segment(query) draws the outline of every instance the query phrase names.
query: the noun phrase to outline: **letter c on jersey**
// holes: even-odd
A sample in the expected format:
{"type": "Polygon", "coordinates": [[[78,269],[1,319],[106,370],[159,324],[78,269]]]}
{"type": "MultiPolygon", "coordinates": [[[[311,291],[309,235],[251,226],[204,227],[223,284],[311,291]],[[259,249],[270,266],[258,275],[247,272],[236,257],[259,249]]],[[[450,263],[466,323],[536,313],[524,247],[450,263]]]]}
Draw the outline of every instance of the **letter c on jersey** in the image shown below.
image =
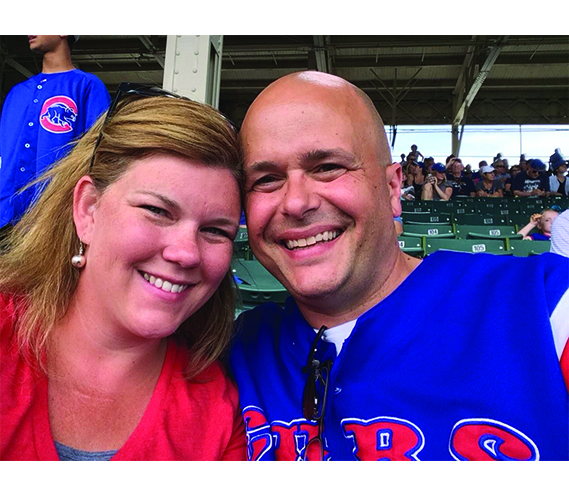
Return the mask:
{"type": "Polygon", "coordinates": [[[466,419],[458,422],[452,430],[449,448],[451,454],[456,460],[465,461],[539,461],[539,450],[531,439],[512,427],[500,422],[488,419],[466,419]]]}

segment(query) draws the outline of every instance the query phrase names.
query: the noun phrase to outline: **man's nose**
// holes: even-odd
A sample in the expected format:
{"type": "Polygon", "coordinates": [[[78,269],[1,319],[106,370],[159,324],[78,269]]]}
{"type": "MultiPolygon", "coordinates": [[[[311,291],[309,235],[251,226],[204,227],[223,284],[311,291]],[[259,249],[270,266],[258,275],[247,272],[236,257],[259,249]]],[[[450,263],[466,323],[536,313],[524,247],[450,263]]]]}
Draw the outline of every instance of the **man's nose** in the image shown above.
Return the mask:
{"type": "Polygon", "coordinates": [[[320,199],[314,188],[313,181],[305,176],[290,177],[287,181],[282,207],[284,213],[296,219],[301,219],[309,212],[318,208],[320,204],[320,199]]]}

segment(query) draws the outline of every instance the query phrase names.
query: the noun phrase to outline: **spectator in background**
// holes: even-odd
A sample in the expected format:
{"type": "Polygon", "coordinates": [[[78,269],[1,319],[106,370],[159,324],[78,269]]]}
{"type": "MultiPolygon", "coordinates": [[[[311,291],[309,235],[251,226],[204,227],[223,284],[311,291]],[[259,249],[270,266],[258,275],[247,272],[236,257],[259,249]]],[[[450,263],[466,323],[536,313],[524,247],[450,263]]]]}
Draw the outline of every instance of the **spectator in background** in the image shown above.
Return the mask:
{"type": "Polygon", "coordinates": [[[556,157],[553,154],[550,158],[552,173],[549,179],[550,191],[552,195],[569,197],[569,183],[566,176],[567,168],[567,163],[564,158],[560,155],[556,157]]]}
{"type": "Polygon", "coordinates": [[[509,172],[509,176],[504,183],[504,195],[507,196],[513,196],[512,189],[512,184],[513,180],[521,171],[521,169],[519,165],[514,165],[510,168],[509,172]]]}
{"type": "Polygon", "coordinates": [[[528,197],[529,196],[544,196],[550,191],[549,182],[549,178],[545,175],[546,166],[540,159],[531,159],[528,163],[527,170],[520,173],[516,176],[512,183],[512,189],[514,196],[528,197]]]}
{"type": "Polygon", "coordinates": [[[421,199],[422,189],[423,185],[426,180],[423,170],[417,162],[413,161],[408,165],[408,171],[407,176],[405,180],[404,187],[413,186],[414,190],[414,195],[416,199],[421,199]]]}
{"type": "Polygon", "coordinates": [[[458,196],[469,196],[473,197],[476,196],[476,189],[472,180],[465,176],[463,172],[464,166],[460,158],[452,157],[447,163],[446,169],[447,171],[447,179],[451,184],[453,189],[452,198],[456,198],[458,196]]]}
{"type": "Polygon", "coordinates": [[[430,173],[431,173],[432,169],[432,165],[433,166],[435,162],[433,157],[429,157],[424,160],[424,170],[425,174],[430,173]]]}
{"type": "Polygon", "coordinates": [[[551,252],[568,257],[569,257],[569,210],[566,210],[553,220],[551,231],[551,252]]]}
{"type": "Polygon", "coordinates": [[[520,159],[519,166],[520,170],[522,171],[526,171],[528,166],[528,162],[525,158],[525,155],[523,160],[520,159]]]}
{"type": "Polygon", "coordinates": [[[553,221],[557,218],[560,213],[555,210],[547,209],[539,214],[533,214],[530,218],[530,222],[517,233],[522,235],[524,240],[544,240],[546,241],[551,239],[551,230],[553,221]],[[533,229],[537,229],[536,232],[531,233],[533,229]]]}
{"type": "Polygon", "coordinates": [[[40,188],[36,186],[18,194],[21,189],[36,178],[69,151],[71,141],[80,137],[109,106],[110,97],[103,83],[97,77],[74,68],[71,58],[71,48],[79,36],[75,35],[28,35],[29,45],[32,52],[42,55],[42,72],[13,87],[6,98],[2,112],[0,126],[0,150],[1,164],[0,187],[0,227],[4,233],[18,221],[39,192],[40,188]]]}
{"type": "Polygon", "coordinates": [[[495,179],[501,182],[502,186],[504,186],[507,179],[509,179],[508,168],[507,160],[505,160],[500,157],[499,159],[495,159],[492,166],[494,167],[495,171],[495,179]]]}
{"type": "Polygon", "coordinates": [[[441,163],[435,163],[432,167],[432,174],[426,175],[426,181],[423,185],[421,199],[424,200],[447,201],[452,197],[453,189],[451,182],[447,180],[445,173],[446,173],[446,167],[441,163]]]}
{"type": "Polygon", "coordinates": [[[503,190],[502,183],[496,180],[494,172],[494,167],[490,166],[483,166],[481,170],[482,180],[476,184],[476,195],[479,197],[503,197],[503,190]]]}
{"type": "Polygon", "coordinates": [[[411,151],[408,155],[408,157],[410,156],[414,157],[417,162],[419,157],[420,157],[424,160],[425,158],[421,152],[417,150],[417,146],[415,145],[411,145],[411,151]]]}

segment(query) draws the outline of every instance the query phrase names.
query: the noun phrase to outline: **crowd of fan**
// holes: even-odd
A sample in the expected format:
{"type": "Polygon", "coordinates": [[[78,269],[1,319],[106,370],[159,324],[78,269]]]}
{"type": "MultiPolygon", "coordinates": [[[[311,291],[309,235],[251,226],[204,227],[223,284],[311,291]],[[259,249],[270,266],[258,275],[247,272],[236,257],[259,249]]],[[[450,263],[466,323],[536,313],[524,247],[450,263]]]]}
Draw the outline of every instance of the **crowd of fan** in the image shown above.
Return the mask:
{"type": "MultiPolygon", "coordinates": [[[[452,155],[446,158],[445,164],[436,161],[431,157],[425,158],[414,144],[408,155],[401,154],[401,163],[403,170],[403,179],[402,200],[426,200],[445,201],[462,197],[490,197],[494,198],[511,197],[569,197],[569,183],[567,179],[568,164],[560,150],[556,149],[549,159],[549,167],[539,159],[527,159],[522,154],[518,163],[510,167],[507,159],[498,153],[490,165],[485,161],[480,161],[478,171],[473,171],[471,165],[464,166],[460,158],[452,155]]],[[[518,231],[525,239],[538,240],[550,240],[553,222],[562,210],[554,206],[538,214],[533,214],[527,224],[518,231]]],[[[403,230],[401,224],[398,228],[398,234],[403,230]]]]}
{"type": "Polygon", "coordinates": [[[508,160],[498,153],[490,165],[485,161],[479,162],[479,171],[473,171],[471,165],[464,166],[460,158],[450,154],[445,163],[435,162],[433,157],[424,157],[414,144],[407,155],[401,155],[404,183],[401,197],[406,200],[435,200],[446,201],[460,196],[479,197],[488,197],[569,196],[569,184],[567,180],[567,162],[558,148],[550,157],[549,167],[539,159],[526,160],[525,155],[521,156],[518,163],[510,167],[508,160]]]}

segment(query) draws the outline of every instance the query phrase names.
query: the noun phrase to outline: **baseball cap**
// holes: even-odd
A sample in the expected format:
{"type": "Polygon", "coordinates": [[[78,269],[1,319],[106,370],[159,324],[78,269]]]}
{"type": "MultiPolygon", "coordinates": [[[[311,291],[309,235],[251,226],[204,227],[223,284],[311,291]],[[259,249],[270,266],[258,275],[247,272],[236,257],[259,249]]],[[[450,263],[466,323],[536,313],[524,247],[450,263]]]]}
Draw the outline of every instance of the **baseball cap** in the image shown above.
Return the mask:
{"type": "Polygon", "coordinates": [[[445,166],[441,163],[436,163],[432,166],[432,170],[443,173],[447,171],[446,170],[445,166]]]}
{"type": "Polygon", "coordinates": [[[546,166],[541,160],[537,159],[531,159],[529,162],[529,166],[533,169],[537,171],[544,171],[546,170],[546,166]]]}
{"type": "Polygon", "coordinates": [[[557,152],[550,156],[550,164],[552,169],[554,169],[565,164],[566,164],[566,162],[563,156],[557,152]]]}
{"type": "Polygon", "coordinates": [[[494,167],[486,165],[481,168],[481,173],[483,174],[487,173],[494,172],[494,167]]]}

